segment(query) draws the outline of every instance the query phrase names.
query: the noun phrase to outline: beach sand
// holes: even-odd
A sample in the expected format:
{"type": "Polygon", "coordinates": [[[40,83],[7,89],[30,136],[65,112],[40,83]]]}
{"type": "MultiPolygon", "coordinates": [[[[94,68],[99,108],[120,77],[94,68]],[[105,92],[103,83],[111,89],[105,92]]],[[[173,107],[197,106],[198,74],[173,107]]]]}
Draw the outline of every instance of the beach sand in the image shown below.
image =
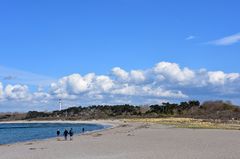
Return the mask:
{"type": "Polygon", "coordinates": [[[240,159],[240,131],[234,130],[195,129],[174,128],[170,126],[155,124],[138,123],[117,121],[91,121],[96,123],[113,124],[113,128],[102,131],[95,132],[82,135],[75,135],[73,141],[63,141],[63,137],[59,142],[56,138],[38,141],[26,142],[0,146],[0,159],[240,159]]]}

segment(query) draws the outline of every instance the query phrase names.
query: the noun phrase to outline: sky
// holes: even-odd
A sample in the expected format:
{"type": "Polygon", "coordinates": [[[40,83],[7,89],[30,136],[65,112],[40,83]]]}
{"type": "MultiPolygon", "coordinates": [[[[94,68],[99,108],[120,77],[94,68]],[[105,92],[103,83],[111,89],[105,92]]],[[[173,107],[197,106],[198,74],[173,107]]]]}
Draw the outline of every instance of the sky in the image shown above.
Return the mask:
{"type": "Polygon", "coordinates": [[[240,1],[236,0],[204,0],[200,1],[182,0],[165,0],[161,1],[155,0],[91,0],[87,1],[69,0],[38,0],[34,1],[28,0],[1,0],[0,5],[0,112],[37,110],[46,111],[58,109],[58,99],[61,98],[63,102],[63,107],[78,105],[107,104],[136,104],[140,105],[153,104],[161,104],[161,102],[178,102],[190,100],[229,100],[240,106],[240,23],[238,19],[240,15],[239,9],[240,1]]]}

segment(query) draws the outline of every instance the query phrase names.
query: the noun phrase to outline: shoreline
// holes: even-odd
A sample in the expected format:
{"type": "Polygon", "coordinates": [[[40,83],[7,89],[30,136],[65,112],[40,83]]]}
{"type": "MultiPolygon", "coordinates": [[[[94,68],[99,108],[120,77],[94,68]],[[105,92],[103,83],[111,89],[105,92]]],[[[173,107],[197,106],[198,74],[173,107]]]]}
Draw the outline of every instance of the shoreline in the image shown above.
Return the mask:
{"type": "Polygon", "coordinates": [[[63,123],[80,124],[85,124],[83,123],[90,124],[95,124],[110,125],[114,126],[116,122],[117,121],[121,121],[119,120],[17,120],[15,121],[0,121],[0,124],[3,124],[7,123],[5,124],[18,123],[63,123]]]}

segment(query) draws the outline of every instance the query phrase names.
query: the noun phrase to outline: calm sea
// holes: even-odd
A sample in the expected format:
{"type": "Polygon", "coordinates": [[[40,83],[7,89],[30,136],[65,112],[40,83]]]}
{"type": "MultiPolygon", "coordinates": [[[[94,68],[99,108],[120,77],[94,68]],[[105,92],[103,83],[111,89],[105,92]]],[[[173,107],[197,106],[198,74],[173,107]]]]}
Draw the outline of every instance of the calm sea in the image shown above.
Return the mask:
{"type": "Polygon", "coordinates": [[[84,128],[86,133],[86,131],[91,131],[103,129],[109,127],[109,126],[102,125],[96,124],[80,124],[60,123],[0,123],[0,144],[7,144],[19,142],[35,140],[44,139],[55,137],[56,137],[56,131],[59,129],[61,132],[61,136],[62,136],[64,129],[68,129],[73,128],[74,134],[78,134],[82,133],[82,128],[84,128]]]}

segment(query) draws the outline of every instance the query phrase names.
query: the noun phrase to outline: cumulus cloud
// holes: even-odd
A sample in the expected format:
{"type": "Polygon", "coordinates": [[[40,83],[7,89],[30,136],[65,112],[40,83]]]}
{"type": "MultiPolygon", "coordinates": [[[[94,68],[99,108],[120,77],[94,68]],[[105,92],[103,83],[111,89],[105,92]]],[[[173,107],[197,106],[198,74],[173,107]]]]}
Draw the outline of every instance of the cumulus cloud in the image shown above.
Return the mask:
{"type": "Polygon", "coordinates": [[[224,45],[222,46],[226,45],[230,45],[236,43],[240,41],[240,33],[236,33],[238,34],[235,34],[221,38],[213,41],[210,41],[209,44],[220,45],[224,45]]]}
{"type": "Polygon", "coordinates": [[[118,80],[121,80],[127,82],[125,81],[132,82],[143,82],[145,79],[144,71],[140,70],[132,70],[129,72],[128,72],[123,69],[119,67],[116,67],[112,69],[112,74],[116,77],[117,77],[118,80]]]}
{"type": "Polygon", "coordinates": [[[185,67],[186,68],[181,69],[178,64],[174,63],[166,62],[160,62],[154,67],[154,71],[158,76],[158,78],[161,77],[161,79],[166,79],[170,81],[177,82],[179,82],[183,84],[188,82],[192,80],[195,76],[195,72],[185,67]]]}
{"type": "Polygon", "coordinates": [[[39,103],[43,102],[47,103],[51,98],[50,94],[46,92],[42,91],[30,92],[28,86],[26,85],[22,85],[18,84],[14,85],[9,84],[5,86],[5,89],[3,86],[1,82],[0,83],[0,100],[5,101],[13,101],[20,102],[18,101],[25,102],[35,102],[39,103]]]}
{"type": "Polygon", "coordinates": [[[56,95],[61,98],[76,98],[77,96],[78,95],[95,91],[96,92],[106,92],[112,88],[114,84],[110,77],[104,75],[98,76],[92,73],[82,76],[79,74],[73,74],[62,78],[55,83],[52,83],[51,86],[51,93],[54,95],[56,95]]]}
{"type": "Polygon", "coordinates": [[[110,77],[102,75],[101,76],[97,76],[96,79],[96,83],[95,83],[97,87],[101,89],[101,90],[105,92],[106,90],[106,92],[110,90],[114,85],[113,80],[110,79],[110,77]]]}
{"type": "Polygon", "coordinates": [[[216,85],[224,85],[226,83],[234,82],[234,81],[239,79],[240,75],[239,73],[233,73],[225,74],[224,72],[220,71],[217,71],[213,72],[208,72],[209,80],[210,83],[216,85]]]}
{"type": "Polygon", "coordinates": [[[55,95],[60,98],[75,98],[75,96],[82,93],[87,91],[91,89],[92,85],[92,81],[95,76],[96,75],[91,73],[84,76],[82,76],[79,74],[73,74],[68,76],[62,77],[64,78],[59,79],[57,83],[52,83],[50,87],[51,91],[52,94],[55,95]]]}
{"type": "Polygon", "coordinates": [[[113,68],[110,75],[98,75],[94,73],[91,73],[84,75],[77,73],[65,76],[52,83],[46,88],[41,88],[36,91],[30,90],[28,86],[19,84],[13,85],[8,84],[4,85],[0,82],[0,101],[27,101],[30,103],[49,103],[52,101],[56,101],[61,98],[70,103],[81,104],[111,104],[115,103],[120,104],[124,104],[127,102],[131,104],[143,104],[152,103],[156,101],[178,101],[187,100],[192,98],[196,99],[202,96],[207,96],[215,98],[220,96],[228,99],[229,100],[240,96],[240,73],[228,73],[221,71],[209,71],[205,69],[194,70],[187,67],[180,67],[177,63],[163,62],[159,62],[151,68],[125,71],[123,68],[117,67],[113,68]]]}
{"type": "Polygon", "coordinates": [[[112,73],[117,77],[123,80],[128,80],[129,76],[129,73],[119,67],[116,67],[112,69],[112,73]]]}
{"type": "Polygon", "coordinates": [[[130,73],[131,80],[135,81],[136,82],[143,82],[145,79],[146,78],[143,72],[144,71],[136,70],[132,70],[130,73]]]}
{"type": "Polygon", "coordinates": [[[7,99],[14,100],[29,100],[31,97],[29,93],[28,88],[26,85],[7,85],[5,88],[4,94],[7,99]]]}

